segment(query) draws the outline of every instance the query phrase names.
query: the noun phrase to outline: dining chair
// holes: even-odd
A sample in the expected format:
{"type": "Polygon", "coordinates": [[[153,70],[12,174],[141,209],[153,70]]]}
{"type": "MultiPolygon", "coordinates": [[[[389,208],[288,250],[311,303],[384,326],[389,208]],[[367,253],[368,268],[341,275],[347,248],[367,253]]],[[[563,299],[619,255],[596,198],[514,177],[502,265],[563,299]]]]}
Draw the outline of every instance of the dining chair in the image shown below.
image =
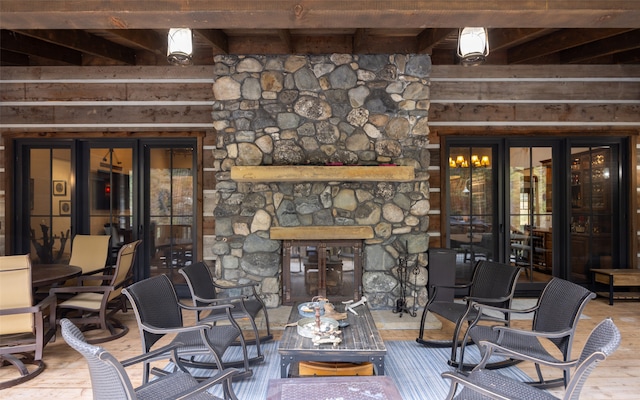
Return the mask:
{"type": "Polygon", "coordinates": [[[109,330],[109,335],[89,339],[89,343],[99,343],[116,339],[125,335],[128,331],[128,327],[116,319],[114,315],[118,310],[127,311],[126,299],[122,296],[122,289],[133,281],[133,268],[138,248],[141,243],[141,239],[122,246],[119,250],[115,267],[110,275],[97,275],[89,274],[78,277],[78,286],[51,288],[50,294],[73,295],[58,304],[58,310],[61,315],[70,319],[81,326],[84,331],[95,329],[109,330]],[[104,284],[96,285],[84,285],[84,281],[94,281],[99,279],[104,284]]]}
{"type": "MultiPolygon", "coordinates": [[[[559,398],[541,388],[529,385],[502,374],[498,371],[486,370],[486,363],[500,346],[495,343],[482,341],[478,344],[483,350],[485,355],[479,365],[470,373],[455,371],[446,372],[441,375],[443,378],[451,380],[450,390],[446,400],[513,399],[559,400],[559,398]]],[[[621,340],[620,332],[611,319],[607,318],[600,322],[591,332],[578,359],[565,361],[561,363],[565,367],[573,369],[573,374],[568,383],[561,399],[566,400],[575,400],[580,397],[580,393],[588,377],[595,367],[609,356],[619,347],[621,340]]],[[[558,364],[539,358],[536,362],[553,367],[558,367],[558,364]]],[[[517,357],[517,353],[513,353],[512,357],[517,357]]]]}
{"type": "Polygon", "coordinates": [[[168,277],[162,274],[134,283],[123,290],[133,307],[138,325],[144,353],[154,354],[143,363],[143,381],[147,382],[150,372],[150,361],[169,359],[174,361],[178,369],[187,372],[187,367],[198,369],[216,369],[220,371],[226,368],[240,366],[244,369],[239,373],[239,377],[250,377],[253,373],[249,367],[248,354],[241,330],[230,311],[235,306],[230,304],[200,307],[183,304],[178,299],[174,286],[168,277]],[[224,310],[228,324],[215,324],[211,322],[199,322],[193,325],[183,325],[183,311],[195,311],[204,310],[214,311],[224,310]],[[242,359],[223,360],[223,356],[227,350],[237,340],[241,341],[242,359]],[[155,344],[169,334],[169,336],[161,345],[154,348],[155,344]]]}
{"type": "MultiPolygon", "coordinates": [[[[110,237],[105,235],[83,235],[77,234],[73,239],[69,265],[81,267],[83,275],[92,274],[99,271],[106,272],[105,270],[110,250],[110,237]]],[[[83,285],[98,285],[102,283],[99,279],[92,281],[85,281],[83,285]]],[[[66,281],[65,286],[71,286],[75,284],[75,280],[66,281]]]]}
{"type": "Polygon", "coordinates": [[[417,342],[427,346],[451,347],[451,356],[448,363],[453,366],[458,366],[458,348],[462,343],[459,336],[463,331],[463,326],[476,319],[487,321],[506,326],[510,326],[510,314],[505,312],[500,315],[492,315],[480,313],[473,305],[478,303],[510,308],[515,292],[516,284],[521,268],[504,263],[486,260],[482,260],[477,262],[470,282],[463,285],[445,286],[430,286],[429,299],[423,311],[417,342]],[[436,314],[455,324],[452,340],[432,340],[424,338],[426,317],[429,312],[436,314]],[[466,290],[468,294],[464,297],[462,302],[450,301],[440,301],[436,299],[438,288],[444,289],[453,288],[466,290]]]}
{"type": "MultiPolygon", "coordinates": [[[[255,344],[257,356],[249,361],[262,361],[264,357],[260,346],[261,342],[273,339],[269,325],[268,313],[265,305],[255,289],[257,285],[253,283],[241,284],[236,283],[225,285],[216,282],[208,266],[203,261],[183,267],[179,271],[184,277],[189,287],[193,303],[198,306],[217,305],[229,303],[236,306],[230,310],[234,319],[248,319],[252,329],[252,339],[245,338],[246,344],[255,344]],[[261,311],[266,325],[266,334],[261,336],[255,319],[261,311]]],[[[198,321],[210,321],[214,323],[222,317],[226,321],[225,310],[215,310],[208,313],[198,311],[196,315],[198,321]]]]}
{"type": "Polygon", "coordinates": [[[31,263],[29,255],[0,256],[0,366],[12,365],[18,369],[20,376],[0,382],[0,389],[11,387],[34,378],[44,370],[45,365],[42,359],[44,346],[50,341],[55,340],[56,324],[56,297],[51,295],[33,306],[31,271],[31,263]]]}
{"type": "MultiPolygon", "coordinates": [[[[207,391],[217,385],[222,385],[225,400],[237,400],[232,385],[232,380],[237,374],[237,369],[227,369],[200,383],[187,373],[180,371],[160,376],[152,381],[135,389],[124,367],[136,364],[132,362],[125,365],[121,363],[110,353],[101,347],[90,345],[86,340],[80,329],[67,319],[62,319],[60,323],[62,336],[68,345],[80,353],[87,361],[91,378],[93,400],[129,399],[134,400],[142,399],[159,400],[192,399],[212,400],[219,399],[207,391]]],[[[146,357],[144,355],[135,359],[135,362],[144,362],[146,357]]]]}

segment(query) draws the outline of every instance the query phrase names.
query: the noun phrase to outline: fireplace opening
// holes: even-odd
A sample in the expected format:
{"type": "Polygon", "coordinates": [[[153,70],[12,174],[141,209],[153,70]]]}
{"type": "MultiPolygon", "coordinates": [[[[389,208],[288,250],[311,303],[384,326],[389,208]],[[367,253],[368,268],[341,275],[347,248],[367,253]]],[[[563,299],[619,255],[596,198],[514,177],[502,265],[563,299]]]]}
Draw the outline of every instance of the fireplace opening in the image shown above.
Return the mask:
{"type": "Polygon", "coordinates": [[[333,301],[359,300],[361,296],[362,289],[361,285],[362,277],[361,254],[362,240],[310,240],[304,241],[286,240],[283,246],[283,304],[290,304],[302,301],[307,301],[316,296],[326,297],[333,301]]]}

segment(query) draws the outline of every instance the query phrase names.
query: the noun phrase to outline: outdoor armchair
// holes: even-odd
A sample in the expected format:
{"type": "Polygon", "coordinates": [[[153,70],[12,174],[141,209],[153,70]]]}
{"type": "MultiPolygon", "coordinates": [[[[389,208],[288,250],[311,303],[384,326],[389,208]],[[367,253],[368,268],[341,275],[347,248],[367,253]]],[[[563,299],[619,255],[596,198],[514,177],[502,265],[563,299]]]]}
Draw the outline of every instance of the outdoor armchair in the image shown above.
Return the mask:
{"type": "Polygon", "coordinates": [[[234,369],[227,369],[200,383],[187,373],[180,371],[160,376],[156,379],[137,388],[134,388],[124,368],[145,360],[144,354],[125,365],[121,363],[107,351],[100,347],[88,344],[80,330],[68,318],[60,321],[62,335],[67,344],[80,353],[87,361],[90,374],[94,400],[131,399],[167,400],[184,399],[203,399],[212,400],[217,398],[206,391],[217,385],[223,385],[224,400],[237,400],[231,384],[233,378],[238,372],[234,369]]]}
{"type": "Polygon", "coordinates": [[[13,386],[31,379],[38,375],[44,370],[45,366],[42,360],[43,350],[46,344],[55,339],[56,325],[56,317],[55,296],[49,296],[37,304],[33,305],[31,266],[29,255],[0,256],[0,366],[12,365],[18,369],[19,373],[17,377],[0,382],[0,389],[13,386]]]}
{"type": "MultiPolygon", "coordinates": [[[[256,344],[257,356],[250,361],[257,361],[265,359],[260,347],[260,343],[273,338],[270,330],[267,310],[262,300],[256,292],[256,284],[251,283],[228,286],[219,284],[215,281],[207,265],[202,261],[182,268],[178,271],[184,276],[189,287],[194,304],[198,306],[217,305],[229,303],[235,306],[230,310],[234,319],[248,319],[252,327],[253,339],[249,340],[245,338],[246,344],[256,344]],[[261,337],[255,320],[260,311],[262,311],[266,326],[266,335],[261,337]],[[250,294],[246,295],[242,291],[251,289],[250,294]],[[225,296],[219,296],[219,292],[225,293],[225,296]]],[[[208,313],[197,312],[197,321],[210,321],[215,323],[226,310],[215,310],[208,313]]],[[[222,315],[225,320],[226,316],[222,315]]]]}
{"type": "MultiPolygon", "coordinates": [[[[529,383],[541,387],[551,387],[568,384],[569,378],[570,366],[564,364],[570,359],[573,340],[578,322],[585,306],[591,299],[595,298],[595,294],[581,286],[559,278],[553,278],[545,287],[538,300],[536,306],[525,310],[508,310],[479,304],[475,307],[480,312],[491,310],[513,314],[518,313],[522,314],[533,313],[532,330],[524,330],[501,326],[490,326],[478,324],[478,320],[473,321],[465,336],[461,350],[461,359],[463,359],[467,336],[475,343],[486,341],[497,344],[492,353],[496,356],[504,356],[508,359],[526,360],[534,362],[539,381],[529,383]],[[547,380],[543,377],[539,360],[555,365],[564,371],[562,378],[547,380]],[[555,347],[560,353],[561,359],[555,356],[548,350],[555,347]]],[[[505,364],[497,362],[487,366],[494,368],[505,364]]]]}
{"type": "MultiPolygon", "coordinates": [[[[458,371],[446,372],[441,376],[452,381],[447,399],[489,399],[558,400],[551,393],[541,389],[513,379],[497,372],[485,369],[485,365],[488,360],[500,347],[494,343],[482,341],[479,345],[484,349],[485,355],[479,365],[469,374],[458,371]],[[457,393],[459,386],[464,387],[457,393]]],[[[620,332],[611,319],[608,318],[599,323],[592,331],[578,359],[569,361],[563,362],[563,368],[572,368],[574,372],[566,387],[563,400],[578,399],[583,386],[590,373],[598,364],[609,356],[619,347],[621,340],[620,332]]],[[[537,362],[544,365],[557,366],[558,364],[550,363],[540,358],[537,362]]]]}
{"type": "Polygon", "coordinates": [[[448,364],[455,366],[459,364],[457,359],[458,347],[462,344],[459,337],[465,323],[469,323],[474,320],[490,321],[506,326],[510,325],[510,314],[506,312],[499,315],[490,315],[479,312],[478,308],[471,307],[475,304],[486,304],[510,309],[515,290],[516,282],[520,272],[520,268],[503,263],[483,260],[477,263],[473,273],[472,279],[468,284],[452,286],[440,286],[440,288],[449,288],[464,289],[468,291],[468,296],[463,297],[463,302],[447,301],[436,301],[438,286],[431,286],[429,293],[429,299],[423,311],[420,325],[419,336],[416,340],[419,344],[444,347],[451,346],[451,357],[448,364]],[[426,317],[429,312],[436,314],[456,324],[452,339],[444,341],[430,340],[424,338],[426,317]]]}
{"type": "Polygon", "coordinates": [[[110,335],[93,338],[87,341],[94,344],[116,339],[125,335],[128,331],[128,327],[116,319],[113,315],[119,310],[126,312],[127,308],[124,299],[121,294],[123,287],[129,284],[133,278],[133,268],[137,250],[142,241],[138,240],[122,246],[119,251],[115,267],[110,275],[99,275],[87,274],[77,278],[79,286],[61,287],[55,287],[50,290],[51,294],[66,296],[72,293],[72,297],[58,304],[58,310],[61,315],[70,319],[81,327],[83,331],[95,329],[108,330],[110,335]],[[100,281],[105,283],[100,285],[84,285],[85,281],[95,282],[100,281]]]}
{"type": "Polygon", "coordinates": [[[143,351],[152,355],[143,364],[143,378],[146,383],[149,377],[151,361],[166,359],[172,359],[178,369],[187,372],[187,367],[198,369],[216,369],[220,371],[226,368],[240,366],[244,368],[240,373],[241,377],[251,376],[252,372],[249,368],[247,349],[239,326],[232,316],[230,310],[234,306],[229,304],[203,307],[191,306],[179,302],[173,285],[166,275],[159,275],[137,282],[123,290],[133,306],[139,328],[143,351]],[[202,310],[224,310],[227,320],[226,324],[215,324],[211,322],[200,322],[194,325],[184,326],[183,321],[183,310],[197,311],[202,310]],[[242,351],[242,360],[222,361],[225,352],[236,340],[240,340],[242,351]],[[156,343],[166,335],[173,335],[166,345],[153,348],[156,343]]]}

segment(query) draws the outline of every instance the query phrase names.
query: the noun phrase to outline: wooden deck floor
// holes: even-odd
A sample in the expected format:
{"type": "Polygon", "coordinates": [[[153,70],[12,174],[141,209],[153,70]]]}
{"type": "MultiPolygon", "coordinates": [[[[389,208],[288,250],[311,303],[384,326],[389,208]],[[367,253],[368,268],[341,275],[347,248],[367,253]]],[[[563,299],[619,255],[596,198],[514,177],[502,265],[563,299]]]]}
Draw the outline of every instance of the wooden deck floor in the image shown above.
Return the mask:
{"type": "MultiPolygon", "coordinates": [[[[580,351],[586,337],[594,326],[605,317],[612,317],[621,330],[623,339],[622,344],[616,353],[595,369],[587,381],[586,387],[582,394],[581,399],[638,399],[640,390],[640,303],[619,301],[610,307],[605,299],[599,298],[588,304],[584,313],[590,318],[579,321],[578,333],[574,346],[574,355],[580,351]]],[[[91,384],[85,361],[60,338],[54,343],[50,343],[45,349],[45,361],[48,367],[41,375],[30,381],[16,387],[0,391],[0,398],[5,399],[92,399],[91,384]]],[[[123,314],[119,314],[120,319],[131,327],[130,332],[122,339],[102,344],[120,360],[139,354],[141,346],[133,312],[123,314]]],[[[417,335],[419,319],[406,316],[406,320],[414,320],[416,329],[380,331],[384,340],[413,340],[417,335]]],[[[444,323],[443,329],[428,331],[434,337],[448,338],[451,334],[450,324],[444,323]]],[[[141,367],[135,367],[127,369],[135,386],[139,385],[141,380],[141,367]]],[[[530,327],[530,321],[514,321],[514,327],[530,327]]],[[[272,326],[281,326],[282,322],[277,320],[277,312],[270,310],[276,317],[276,321],[272,321],[272,326]]],[[[533,368],[524,363],[519,366],[527,372],[533,372],[533,368]]],[[[0,368],[0,379],[9,371],[9,367],[0,368]]],[[[282,331],[275,330],[277,339],[282,331]]],[[[555,390],[556,395],[562,393],[555,390]]]]}

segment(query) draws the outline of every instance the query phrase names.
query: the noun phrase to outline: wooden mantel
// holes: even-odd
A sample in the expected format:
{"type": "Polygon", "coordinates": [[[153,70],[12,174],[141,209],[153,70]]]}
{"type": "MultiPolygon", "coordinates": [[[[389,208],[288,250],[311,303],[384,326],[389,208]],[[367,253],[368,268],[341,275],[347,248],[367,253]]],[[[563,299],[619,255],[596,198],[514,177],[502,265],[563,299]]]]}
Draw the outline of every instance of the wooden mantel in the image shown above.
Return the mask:
{"type": "Polygon", "coordinates": [[[414,167],[410,166],[232,166],[231,171],[231,179],[240,182],[297,182],[330,181],[373,181],[377,182],[388,181],[410,181],[415,179],[414,167]]]}
{"type": "Polygon", "coordinates": [[[370,239],[374,237],[373,227],[368,226],[308,226],[286,227],[272,227],[270,230],[270,238],[273,240],[318,240],[341,239],[345,240],[350,239],[370,239]]]}

